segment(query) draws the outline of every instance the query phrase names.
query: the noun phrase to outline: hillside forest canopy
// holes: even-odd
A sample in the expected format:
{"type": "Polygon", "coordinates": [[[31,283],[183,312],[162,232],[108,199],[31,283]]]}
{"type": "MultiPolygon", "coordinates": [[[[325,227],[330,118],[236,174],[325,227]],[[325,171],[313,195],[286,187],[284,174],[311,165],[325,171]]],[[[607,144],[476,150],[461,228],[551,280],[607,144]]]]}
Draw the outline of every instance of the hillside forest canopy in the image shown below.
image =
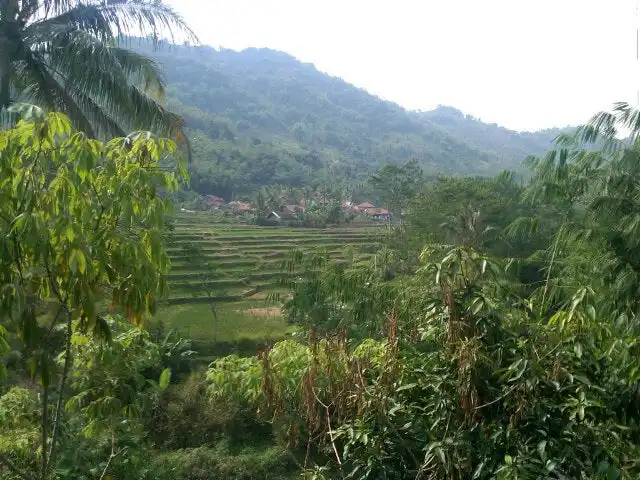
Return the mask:
{"type": "Polygon", "coordinates": [[[13,40],[14,50],[0,50],[0,94],[9,92],[0,134],[0,480],[418,479],[535,480],[539,479],[634,480],[640,477],[640,258],[640,111],[622,102],[571,131],[521,134],[485,124],[444,106],[432,112],[406,112],[280,53],[255,49],[239,52],[173,45],[147,52],[148,43],[123,39],[118,27],[144,20],[155,34],[174,13],[160,2],[139,0],[82,3],[58,0],[1,2],[0,41],[13,40]],[[63,77],[87,57],[103,82],[121,73],[100,62],[108,57],[129,73],[126,62],[161,73],[150,54],[162,61],[168,77],[166,112],[191,142],[145,115],[118,126],[131,134],[97,127],[96,99],[131,95],[132,84],[116,83],[102,97],[63,77]],[[55,60],[68,69],[45,79],[55,60]],[[316,158],[317,165],[301,171],[301,158],[316,158]],[[39,72],[42,83],[20,91],[39,72]],[[291,182],[294,171],[307,173],[291,182]],[[558,137],[546,146],[545,135],[558,137]]]}
{"type": "Polygon", "coordinates": [[[232,201],[236,195],[247,195],[265,185],[281,184],[313,187],[338,180],[358,184],[375,170],[388,163],[405,163],[415,159],[427,174],[442,172],[490,175],[505,169],[513,169],[524,175],[521,162],[527,155],[543,153],[562,130],[553,129],[532,133],[511,131],[493,124],[486,124],[453,108],[443,106],[429,112],[410,112],[393,103],[382,100],[337,78],[318,71],[313,65],[301,62],[286,53],[267,49],[217,50],[207,46],[171,46],[154,50],[152,46],[137,39],[131,39],[131,47],[156,59],[167,74],[167,101],[169,106],[184,117],[192,144],[194,161],[191,170],[191,187],[201,195],[213,194],[232,201]]]}

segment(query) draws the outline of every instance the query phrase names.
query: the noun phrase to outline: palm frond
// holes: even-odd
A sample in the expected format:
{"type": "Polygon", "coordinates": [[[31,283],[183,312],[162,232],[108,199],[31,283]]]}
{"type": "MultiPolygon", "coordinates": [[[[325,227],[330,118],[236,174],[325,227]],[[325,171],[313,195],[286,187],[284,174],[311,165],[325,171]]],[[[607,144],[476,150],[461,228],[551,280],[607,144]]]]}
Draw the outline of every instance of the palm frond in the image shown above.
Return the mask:
{"type": "MultiPolygon", "coordinates": [[[[138,129],[149,129],[160,135],[169,135],[184,142],[186,137],[183,132],[184,123],[181,117],[170,112],[156,102],[150,94],[156,97],[164,92],[164,81],[159,67],[155,61],[131,51],[106,44],[87,32],[79,30],[71,30],[67,27],[53,27],[48,43],[37,43],[41,54],[47,61],[47,65],[78,104],[86,105],[89,110],[94,132],[102,132],[107,135],[138,129]]],[[[32,39],[36,39],[37,32],[32,31],[32,39]]]]}
{"type": "Polygon", "coordinates": [[[39,0],[23,0],[20,5],[17,17],[18,21],[26,23],[36,14],[41,7],[41,4],[39,0]]]}
{"type": "Polygon", "coordinates": [[[14,82],[22,88],[19,93],[35,101],[48,109],[61,111],[67,114],[75,125],[90,136],[95,136],[95,132],[92,124],[70,94],[47,69],[46,62],[37,54],[30,51],[25,51],[21,53],[25,60],[17,65],[14,72],[14,82]]]}
{"type": "Polygon", "coordinates": [[[31,43],[38,45],[38,50],[47,55],[49,60],[56,70],[61,71],[65,70],[71,72],[75,78],[83,78],[87,75],[91,76],[90,81],[95,81],[95,76],[103,72],[117,78],[123,84],[134,83],[151,92],[162,94],[164,90],[164,77],[158,64],[152,58],[115,46],[113,42],[104,42],[87,32],[66,26],[50,28],[42,42],[36,34],[30,37],[31,43]]]}
{"type": "Polygon", "coordinates": [[[197,37],[184,21],[180,15],[171,8],[156,0],[116,0],[83,2],[67,0],[51,0],[50,4],[57,4],[56,8],[49,9],[56,15],[45,18],[39,22],[41,28],[45,29],[55,25],[67,25],[88,32],[104,41],[113,40],[121,36],[137,35],[150,36],[155,39],[164,34],[168,34],[171,40],[175,41],[177,33],[183,33],[187,40],[197,42],[197,37]]]}
{"type": "Polygon", "coordinates": [[[78,106],[92,125],[98,138],[125,137],[126,133],[116,120],[89,96],[83,92],[70,86],[69,91],[78,106]]]}

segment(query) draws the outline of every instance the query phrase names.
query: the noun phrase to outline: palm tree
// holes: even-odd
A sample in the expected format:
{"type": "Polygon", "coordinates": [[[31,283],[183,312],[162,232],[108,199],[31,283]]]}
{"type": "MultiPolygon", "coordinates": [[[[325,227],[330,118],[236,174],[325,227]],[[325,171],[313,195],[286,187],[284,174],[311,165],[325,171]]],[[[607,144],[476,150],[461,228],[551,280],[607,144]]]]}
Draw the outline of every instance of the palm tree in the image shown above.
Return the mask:
{"type": "MultiPolygon", "coordinates": [[[[626,308],[636,311],[640,306],[640,110],[625,103],[617,103],[611,112],[600,112],[574,133],[561,136],[556,147],[541,158],[530,158],[527,162],[534,174],[524,196],[552,213],[559,226],[544,258],[548,260],[546,280],[541,290],[542,304],[546,306],[562,299],[571,298],[586,284],[597,292],[601,307],[614,311],[626,308]]],[[[542,224],[536,217],[535,226],[542,224]]]]}
{"type": "Polygon", "coordinates": [[[179,116],[168,111],[158,103],[164,92],[164,80],[158,64],[154,60],[123,47],[124,38],[135,35],[150,37],[156,44],[160,35],[167,34],[173,41],[177,32],[184,34],[186,39],[196,41],[196,37],[178,14],[158,0],[0,0],[0,111],[4,111],[11,103],[19,100],[33,102],[47,109],[60,111],[68,115],[76,127],[91,136],[104,138],[122,134],[127,131],[145,129],[183,139],[183,121],[179,116]]]}
{"type": "Polygon", "coordinates": [[[484,225],[483,213],[469,205],[465,209],[441,224],[441,228],[447,230],[450,234],[454,244],[459,245],[467,245],[473,247],[477,247],[483,243],[486,239],[488,234],[497,228],[484,225]]]}

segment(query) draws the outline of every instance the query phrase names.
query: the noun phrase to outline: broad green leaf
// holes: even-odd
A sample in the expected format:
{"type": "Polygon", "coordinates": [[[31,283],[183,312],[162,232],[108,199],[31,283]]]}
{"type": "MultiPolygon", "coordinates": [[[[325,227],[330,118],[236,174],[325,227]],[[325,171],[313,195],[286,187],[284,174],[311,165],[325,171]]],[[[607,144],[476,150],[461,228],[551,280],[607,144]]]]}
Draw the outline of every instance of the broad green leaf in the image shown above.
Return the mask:
{"type": "Polygon", "coordinates": [[[171,380],[171,371],[169,368],[165,368],[162,372],[160,376],[158,384],[159,388],[161,391],[166,390],[166,389],[169,385],[171,380]]]}
{"type": "Polygon", "coordinates": [[[556,466],[557,466],[557,462],[550,460],[548,460],[545,465],[545,470],[549,473],[550,473],[555,470],[556,466]]]}
{"type": "Polygon", "coordinates": [[[538,453],[542,460],[543,459],[544,460],[546,456],[546,452],[545,451],[547,443],[547,441],[545,440],[543,440],[538,443],[537,448],[538,453]]]}
{"type": "Polygon", "coordinates": [[[475,479],[481,478],[480,477],[483,471],[485,464],[485,463],[486,462],[482,461],[475,470],[472,478],[475,479]]]}
{"type": "Polygon", "coordinates": [[[74,274],[77,273],[84,274],[86,267],[86,260],[83,252],[79,249],[72,249],[70,254],[69,261],[69,267],[74,274]]]}

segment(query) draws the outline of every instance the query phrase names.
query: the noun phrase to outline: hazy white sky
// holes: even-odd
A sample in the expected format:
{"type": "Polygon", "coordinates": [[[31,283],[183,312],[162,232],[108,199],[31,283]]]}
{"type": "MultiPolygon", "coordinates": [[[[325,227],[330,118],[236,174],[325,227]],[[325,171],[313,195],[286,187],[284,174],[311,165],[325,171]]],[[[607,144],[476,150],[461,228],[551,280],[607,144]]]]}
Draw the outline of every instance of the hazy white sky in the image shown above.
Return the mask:
{"type": "Polygon", "coordinates": [[[204,44],[228,48],[267,47],[285,51],[325,72],[342,78],[377,95],[412,109],[431,109],[440,104],[450,105],[484,120],[520,130],[529,130],[584,122],[594,113],[618,101],[636,102],[636,92],[640,84],[640,68],[636,60],[636,0],[229,0],[166,0],[187,20],[204,44]]]}

